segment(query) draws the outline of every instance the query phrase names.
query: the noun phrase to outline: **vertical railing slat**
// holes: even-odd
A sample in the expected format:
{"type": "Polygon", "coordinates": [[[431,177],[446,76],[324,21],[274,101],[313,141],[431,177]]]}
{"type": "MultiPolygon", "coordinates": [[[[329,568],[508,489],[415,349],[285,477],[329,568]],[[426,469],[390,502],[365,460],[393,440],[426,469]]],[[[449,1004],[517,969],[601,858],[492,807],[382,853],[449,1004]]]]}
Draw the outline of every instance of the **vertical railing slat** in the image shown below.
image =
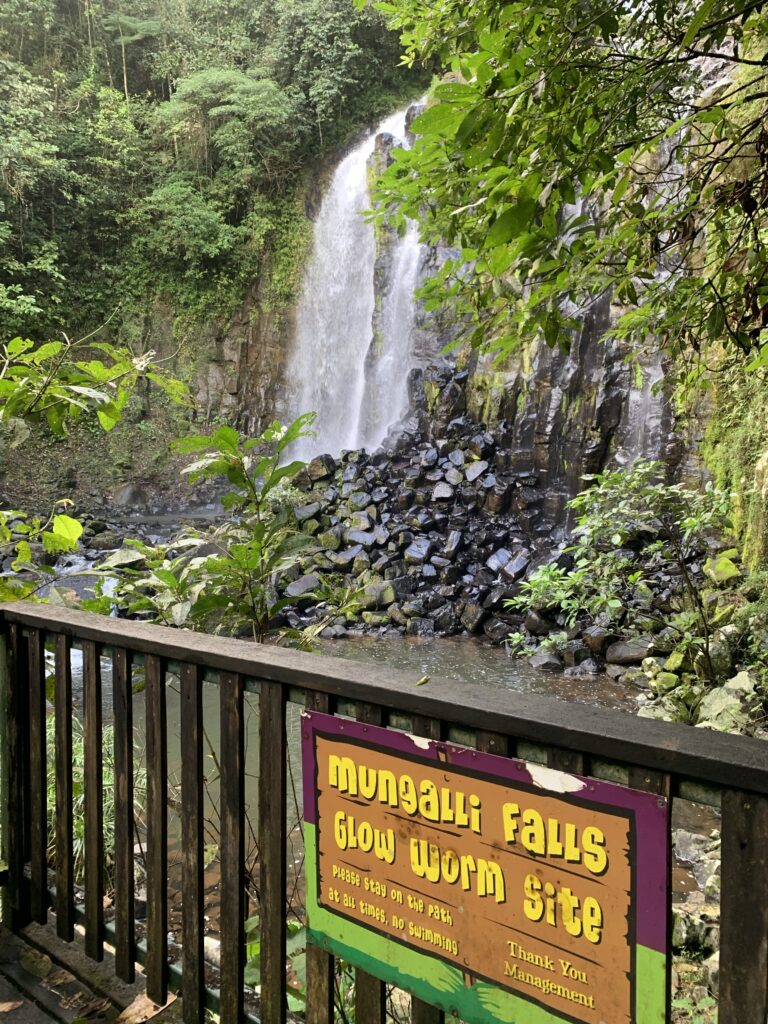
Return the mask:
{"type": "Polygon", "coordinates": [[[28,663],[26,655],[26,645],[21,626],[12,623],[9,633],[9,722],[8,739],[10,748],[9,763],[9,794],[10,804],[9,827],[9,871],[10,893],[14,927],[21,928],[31,921],[30,891],[24,875],[29,829],[29,737],[28,733],[29,711],[28,663]]]}
{"type": "MultiPolygon", "coordinates": [[[[335,972],[334,957],[318,946],[308,945],[306,956],[307,984],[307,1005],[306,1016],[307,1024],[333,1024],[334,1016],[334,976],[335,972]]],[[[307,691],[307,708],[319,712],[330,713],[331,707],[329,695],[316,691],[307,691]]]]}
{"type": "Polygon", "coordinates": [[[83,648],[84,658],[84,775],[85,793],[85,949],[88,956],[97,961],[103,960],[104,890],[103,785],[103,744],[101,680],[99,652],[96,642],[86,641],[83,648]]]}
{"type": "Polygon", "coordinates": [[[168,929],[167,816],[167,719],[164,672],[160,657],[148,654],[145,659],[146,696],[147,830],[146,870],[147,876],[147,994],[156,1004],[165,1004],[168,993],[167,933],[168,929]]]}
{"type": "Polygon", "coordinates": [[[285,691],[279,683],[265,682],[261,688],[259,705],[260,709],[259,853],[261,900],[261,1014],[265,1024],[284,1024],[286,1017],[286,892],[287,880],[286,857],[286,801],[287,773],[286,708],[285,691]]]}
{"type": "Polygon", "coordinates": [[[768,1019],[768,797],[725,789],[722,798],[722,829],[721,946],[720,950],[719,1019],[724,1024],[764,1024],[768,1019]]]}
{"type": "Polygon", "coordinates": [[[38,629],[29,629],[29,685],[30,777],[31,876],[31,905],[33,921],[45,923],[47,916],[48,897],[47,860],[47,758],[46,725],[45,658],[45,633],[38,629]]]}
{"type": "Polygon", "coordinates": [[[56,638],[55,661],[55,756],[56,827],[55,838],[56,862],[56,923],[58,936],[67,942],[73,940],[75,919],[74,904],[73,818],[72,737],[72,680],[70,654],[71,644],[69,637],[59,633],[56,638]]]}
{"type": "MultiPolygon", "coordinates": [[[[242,677],[232,673],[222,673],[220,680],[220,861],[221,868],[220,927],[221,948],[220,1011],[221,1024],[240,1024],[243,1016],[243,976],[245,959],[244,917],[245,913],[244,824],[244,689],[242,677]]],[[[268,1024],[266,1016],[261,1017],[268,1024]]]]}
{"type": "Polygon", "coordinates": [[[580,774],[584,774],[585,770],[585,758],[583,754],[577,751],[561,748],[552,748],[548,750],[547,762],[548,767],[554,769],[567,773],[580,774]]]}
{"type": "MultiPolygon", "coordinates": [[[[355,973],[355,1020],[370,1024],[386,1024],[386,984],[363,970],[358,968],[355,973]]],[[[382,709],[378,706],[362,703],[357,706],[356,717],[359,722],[372,725],[381,725],[383,721],[382,709]]]]}
{"type": "Polygon", "coordinates": [[[181,752],[182,760],[181,777],[183,866],[182,887],[183,971],[182,988],[182,1008],[184,1024],[202,1024],[205,1018],[205,987],[203,939],[204,912],[203,905],[203,748],[202,673],[198,666],[186,663],[181,665],[181,752]]]}
{"type": "Polygon", "coordinates": [[[117,647],[113,651],[113,681],[115,812],[115,967],[117,976],[127,983],[132,983],[135,977],[134,873],[134,798],[132,681],[130,655],[126,649],[117,647]]]}
{"type": "MultiPolygon", "coordinates": [[[[445,1013],[437,1007],[423,1001],[414,996],[411,1003],[411,1024],[445,1024],[445,1013]]],[[[412,730],[414,735],[438,741],[442,738],[442,729],[440,720],[414,714],[412,722],[412,730]]]]}
{"type": "Polygon", "coordinates": [[[512,745],[510,738],[502,734],[483,730],[476,731],[476,748],[480,751],[494,754],[505,757],[510,756],[512,745]]]}
{"type": "MultiPolygon", "coordinates": [[[[667,801],[671,812],[672,778],[670,774],[653,769],[644,769],[638,766],[630,766],[628,774],[628,785],[632,788],[656,794],[667,801]]],[[[666,922],[665,933],[667,937],[666,986],[665,1006],[670,1007],[672,996],[672,959],[671,955],[673,922],[672,905],[672,839],[670,830],[667,836],[667,871],[666,888],[668,895],[666,906],[666,922]]]]}

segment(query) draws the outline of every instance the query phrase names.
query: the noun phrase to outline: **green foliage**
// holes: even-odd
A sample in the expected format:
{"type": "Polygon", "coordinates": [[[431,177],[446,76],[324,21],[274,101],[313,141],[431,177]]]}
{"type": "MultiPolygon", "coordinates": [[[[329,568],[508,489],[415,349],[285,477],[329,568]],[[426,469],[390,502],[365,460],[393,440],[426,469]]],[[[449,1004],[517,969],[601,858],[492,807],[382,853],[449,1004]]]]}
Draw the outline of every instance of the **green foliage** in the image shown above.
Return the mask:
{"type": "MultiPolygon", "coordinates": [[[[410,89],[408,71],[398,66],[399,43],[375,10],[357,12],[350,0],[304,3],[287,0],[113,0],[84,7],[43,0],[8,0],[0,13],[0,337],[28,336],[39,340],[65,330],[86,331],[110,317],[116,337],[145,337],[152,329],[152,308],[158,300],[189,329],[181,332],[195,338],[201,323],[227,321],[259,276],[279,264],[289,209],[295,214],[310,165],[410,89]]],[[[265,301],[291,302],[296,291],[280,287],[265,301]]]]}
{"type": "MultiPolygon", "coordinates": [[[[288,918],[286,922],[286,955],[288,962],[286,993],[288,1008],[291,1012],[303,1012],[306,1007],[306,952],[307,942],[306,927],[294,919],[288,918]]],[[[261,948],[260,935],[260,917],[254,916],[247,919],[245,923],[246,949],[246,962],[244,980],[247,985],[259,986],[261,982],[260,959],[261,948]]]]}
{"type": "Polygon", "coordinates": [[[617,335],[641,339],[653,333],[674,353],[692,359],[691,374],[699,371],[695,356],[715,341],[759,366],[767,339],[768,271],[765,207],[768,202],[765,120],[768,26],[764,5],[742,0],[662,2],[639,6],[632,0],[603,0],[586,8],[581,0],[434,5],[417,0],[392,0],[376,5],[402,33],[407,61],[438,60],[449,74],[433,91],[433,104],[413,124],[420,137],[412,150],[400,151],[378,188],[382,211],[396,203],[400,216],[424,217],[423,238],[432,242],[442,239],[459,250],[424,290],[430,307],[452,302],[473,321],[472,342],[504,353],[524,342],[543,337],[549,345],[565,346],[597,298],[611,292],[626,309],[615,328],[617,335]],[[713,88],[705,55],[721,59],[722,78],[713,88]]]}
{"type": "Polygon", "coordinates": [[[744,564],[754,570],[768,565],[768,463],[768,392],[764,370],[745,375],[735,368],[729,368],[719,381],[714,395],[703,446],[704,458],[717,486],[731,492],[734,529],[742,547],[744,564]]]}
{"type": "MultiPolygon", "coordinates": [[[[511,608],[531,608],[561,615],[569,628],[580,619],[596,620],[626,637],[637,636],[655,626],[670,625],[677,635],[679,647],[693,654],[701,652],[707,676],[713,682],[717,675],[709,657],[717,605],[708,600],[690,566],[693,559],[706,552],[708,539],[718,537],[730,528],[727,494],[709,485],[702,491],[693,491],[681,485],[661,482],[662,464],[640,460],[630,470],[612,470],[585,478],[593,483],[568,503],[577,516],[572,553],[574,567],[566,570],[555,564],[542,566],[522,585],[520,595],[507,602],[511,608]],[[654,611],[645,577],[649,571],[672,573],[682,581],[684,603],[671,618],[654,611]]],[[[733,576],[731,553],[722,553],[708,564],[715,584],[724,583],[733,576]]]]}
{"type": "Polygon", "coordinates": [[[211,479],[222,481],[231,488],[222,497],[223,506],[232,513],[232,519],[207,536],[187,535],[168,544],[155,547],[134,542],[131,546],[140,555],[141,569],[130,569],[125,563],[138,560],[119,551],[102,565],[104,571],[122,569],[115,595],[109,598],[132,615],[141,613],[165,624],[213,632],[240,632],[247,628],[258,642],[266,638],[277,615],[289,601],[279,599],[274,585],[278,575],[296,564],[302,554],[316,545],[297,528],[290,503],[281,501],[281,492],[305,465],[298,461],[283,462],[292,443],[309,434],[315,414],[304,414],[286,428],[275,422],[257,438],[243,438],[233,427],[221,426],[212,435],[186,438],[175,443],[176,451],[201,455],[184,471],[192,482],[211,479]]]}
{"type": "MultiPolygon", "coordinates": [[[[173,400],[181,402],[187,399],[186,389],[153,362],[154,352],[136,357],[129,352],[106,343],[84,340],[72,343],[65,336],[64,340],[35,345],[32,341],[18,338],[0,346],[0,439],[11,448],[21,445],[30,437],[29,423],[41,421],[56,435],[66,434],[68,424],[86,414],[94,412],[102,429],[111,430],[118,422],[139,378],[154,382],[173,400]],[[107,357],[107,362],[92,357],[96,352],[107,357]]],[[[54,571],[45,561],[76,549],[82,532],[81,524],[63,511],[73,503],[65,498],[57,502],[47,521],[18,510],[0,510],[0,563],[10,556],[13,575],[0,576],[0,600],[31,598],[51,582],[54,571]]]]}
{"type": "Polygon", "coordinates": [[[28,438],[28,422],[43,420],[54,434],[65,434],[68,421],[77,420],[83,413],[95,412],[101,427],[108,431],[116,425],[139,378],[151,380],[177,401],[184,401],[188,394],[180,382],[169,377],[154,361],[154,351],[137,356],[106,342],[97,342],[87,339],[71,343],[65,336],[64,341],[51,341],[38,346],[32,341],[18,337],[0,347],[0,429],[14,446],[28,438]],[[92,357],[94,353],[106,355],[108,362],[92,357]]]}
{"type": "Polygon", "coordinates": [[[718,1019],[717,1002],[711,995],[696,999],[690,996],[680,996],[672,1000],[673,1020],[677,1024],[716,1024],[718,1019]]]}

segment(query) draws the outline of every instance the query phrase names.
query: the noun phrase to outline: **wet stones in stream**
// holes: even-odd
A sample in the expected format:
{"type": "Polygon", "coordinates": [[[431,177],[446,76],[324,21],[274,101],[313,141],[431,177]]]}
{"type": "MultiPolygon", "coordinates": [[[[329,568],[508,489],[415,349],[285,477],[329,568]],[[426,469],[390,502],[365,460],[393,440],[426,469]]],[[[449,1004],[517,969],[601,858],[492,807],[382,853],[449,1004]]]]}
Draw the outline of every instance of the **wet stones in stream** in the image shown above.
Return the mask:
{"type": "MultiPolygon", "coordinates": [[[[591,675],[609,668],[614,677],[637,674],[644,659],[665,647],[650,626],[647,636],[627,641],[598,620],[581,619],[567,625],[560,610],[508,604],[521,593],[521,584],[541,567],[550,564],[566,570],[573,567],[566,530],[558,520],[547,515],[547,495],[516,452],[506,449],[503,422],[495,433],[470,419],[464,402],[439,404],[431,419],[421,411],[376,452],[354,451],[314,457],[296,481],[304,494],[295,507],[297,524],[317,545],[277,586],[292,605],[282,615],[294,628],[326,623],[326,636],[338,637],[349,631],[376,633],[396,632],[421,637],[469,634],[500,645],[513,633],[523,637],[534,667],[576,675],[591,675]],[[357,609],[333,617],[332,603],[323,604],[324,583],[357,594],[357,609]]],[[[655,589],[637,595],[654,614],[680,592],[680,581],[667,573],[655,589]]],[[[444,395],[451,380],[461,390],[462,372],[439,380],[444,395]]]]}

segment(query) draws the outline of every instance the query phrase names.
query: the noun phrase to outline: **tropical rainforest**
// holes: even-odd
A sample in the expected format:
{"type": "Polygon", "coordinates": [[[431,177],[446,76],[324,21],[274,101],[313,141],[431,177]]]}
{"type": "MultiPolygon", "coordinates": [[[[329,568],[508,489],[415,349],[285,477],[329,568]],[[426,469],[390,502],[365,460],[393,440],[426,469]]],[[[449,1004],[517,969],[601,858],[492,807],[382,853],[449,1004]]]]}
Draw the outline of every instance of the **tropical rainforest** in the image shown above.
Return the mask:
{"type": "Polygon", "coordinates": [[[414,87],[413,76],[400,66],[398,34],[387,30],[382,15],[371,9],[357,11],[347,0],[46,0],[8,0],[0,6],[0,336],[44,339],[64,331],[71,337],[84,335],[109,322],[109,335],[142,348],[153,347],[152,305],[167,302],[173,315],[198,323],[207,317],[226,318],[267,262],[275,265],[273,302],[290,295],[297,261],[306,242],[305,218],[295,199],[304,174],[414,87]]]}
{"type": "MultiPolygon", "coordinates": [[[[611,692],[640,715],[768,738],[768,5],[760,0],[11,0],[0,1],[0,600],[51,599],[182,628],[305,646],[362,634],[395,640],[471,634],[528,659],[525,672],[590,689],[589,701],[611,692]],[[358,175],[370,199],[370,245],[335,298],[337,320],[370,283],[370,307],[361,343],[359,403],[386,357],[409,382],[409,415],[389,423],[379,450],[314,451],[300,460],[294,450],[318,428],[314,409],[296,408],[281,426],[265,379],[283,372],[322,205],[343,159],[358,152],[361,137],[370,142],[358,175]],[[125,522],[131,504],[156,512],[132,482],[175,433],[174,452],[214,521],[175,523],[171,534],[125,522]],[[398,244],[409,237],[419,287],[417,318],[410,285],[402,306],[440,343],[404,358],[382,351],[383,298],[392,293],[398,244]],[[85,596],[58,587],[73,553],[100,582],[85,596]],[[403,144],[365,133],[401,107],[403,144]],[[37,508],[22,509],[37,478],[66,463],[37,508]],[[263,363],[258,387],[243,387],[242,355],[249,371],[263,363]],[[205,363],[218,363],[215,386],[205,387],[205,363]]],[[[696,855],[706,896],[719,892],[719,836],[714,832],[696,855]]],[[[703,959],[713,930],[692,913],[674,939],[703,959]]],[[[702,999],[678,1001],[679,1021],[711,1022],[712,1000],[702,999]]],[[[323,363],[323,387],[331,389],[354,368],[334,358],[323,363]]],[[[258,980],[258,953],[245,980],[258,980]]],[[[716,987],[717,963],[703,983],[716,987]]]]}

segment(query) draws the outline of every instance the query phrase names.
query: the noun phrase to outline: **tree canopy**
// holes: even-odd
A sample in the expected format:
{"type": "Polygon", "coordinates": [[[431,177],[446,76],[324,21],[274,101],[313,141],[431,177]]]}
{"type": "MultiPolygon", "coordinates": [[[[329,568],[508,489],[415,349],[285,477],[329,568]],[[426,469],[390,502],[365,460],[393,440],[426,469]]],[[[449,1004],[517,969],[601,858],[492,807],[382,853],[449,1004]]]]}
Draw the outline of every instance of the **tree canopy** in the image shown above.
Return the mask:
{"type": "Polygon", "coordinates": [[[608,291],[621,309],[614,333],[637,340],[653,334],[695,376],[712,342],[754,367],[768,361],[768,225],[765,214],[768,201],[768,13],[758,0],[527,0],[499,5],[491,2],[393,0],[375,4],[401,32],[408,63],[437,59],[446,73],[433,91],[434,102],[413,124],[420,137],[411,151],[401,151],[380,184],[379,199],[399,216],[422,217],[425,238],[446,241],[459,250],[425,289],[431,306],[453,301],[472,320],[471,341],[502,353],[541,335],[551,345],[566,345],[581,316],[608,291]]]}
{"type": "Polygon", "coordinates": [[[87,333],[118,311],[111,324],[119,337],[145,339],[149,309],[158,298],[179,313],[226,320],[264,268],[280,261],[275,251],[289,237],[298,206],[296,199],[309,166],[393,104],[409,87],[407,70],[398,66],[399,42],[376,10],[356,10],[351,0],[64,0],[8,0],[0,5],[0,339],[21,335],[43,340],[60,332],[87,333]]]}

